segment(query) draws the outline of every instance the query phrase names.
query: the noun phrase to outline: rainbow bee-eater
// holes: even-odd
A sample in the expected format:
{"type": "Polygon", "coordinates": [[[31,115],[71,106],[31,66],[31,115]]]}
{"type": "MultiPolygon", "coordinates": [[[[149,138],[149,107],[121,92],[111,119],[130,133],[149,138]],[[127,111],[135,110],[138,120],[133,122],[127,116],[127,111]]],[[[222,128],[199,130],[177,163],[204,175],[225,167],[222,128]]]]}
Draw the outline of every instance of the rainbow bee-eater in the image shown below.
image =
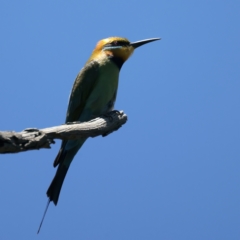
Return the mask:
{"type": "MultiPolygon", "coordinates": [[[[158,40],[161,38],[153,38],[131,43],[128,39],[119,37],[109,37],[98,42],[89,59],[77,76],[70,95],[66,118],[66,123],[79,121],[80,122],[84,122],[105,114],[113,109],[117,94],[119,74],[121,68],[124,62],[129,58],[136,48],[150,42],[158,40]]],[[[63,140],[58,154],[53,164],[54,167],[58,166],[55,176],[47,191],[47,195],[49,199],[42,221],[51,200],[56,206],[57,204],[62,185],[67,172],[74,157],[86,140],[88,138],[80,138],[77,140],[63,140]]],[[[41,223],[39,229],[40,229],[42,222],[41,223]]]]}

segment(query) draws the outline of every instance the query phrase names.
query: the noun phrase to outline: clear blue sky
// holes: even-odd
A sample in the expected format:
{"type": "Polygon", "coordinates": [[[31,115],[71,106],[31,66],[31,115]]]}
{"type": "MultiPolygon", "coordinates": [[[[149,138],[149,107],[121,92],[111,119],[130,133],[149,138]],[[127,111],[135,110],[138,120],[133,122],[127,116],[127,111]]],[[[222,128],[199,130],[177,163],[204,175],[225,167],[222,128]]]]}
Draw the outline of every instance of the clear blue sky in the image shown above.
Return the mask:
{"type": "Polygon", "coordinates": [[[57,208],[50,204],[40,235],[36,234],[47,200],[46,191],[55,173],[52,163],[59,149],[60,140],[49,150],[42,150],[10,155],[0,155],[0,187],[1,191],[0,206],[0,239],[42,239],[131,240],[136,239],[165,240],[240,239],[240,46],[239,42],[240,36],[240,1],[151,1],[49,1],[26,1],[0,1],[0,51],[1,107],[0,129],[20,131],[30,127],[42,128],[62,124],[64,120],[70,91],[75,77],[90,55],[98,40],[111,36],[123,36],[133,41],[154,37],[162,37],[162,40],[144,46],[138,49],[121,70],[116,109],[126,111],[129,121],[118,131],[105,138],[100,137],[88,140],[76,157],[66,177],[57,208]]]}

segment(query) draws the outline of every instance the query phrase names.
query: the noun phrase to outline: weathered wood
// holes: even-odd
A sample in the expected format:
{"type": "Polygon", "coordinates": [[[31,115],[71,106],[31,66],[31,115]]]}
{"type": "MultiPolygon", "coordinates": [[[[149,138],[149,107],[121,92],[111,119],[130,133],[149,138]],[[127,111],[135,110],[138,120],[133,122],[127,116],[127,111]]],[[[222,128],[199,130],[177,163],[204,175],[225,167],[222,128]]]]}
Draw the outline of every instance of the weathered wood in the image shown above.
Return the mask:
{"type": "Polygon", "coordinates": [[[112,111],[105,115],[97,118],[90,121],[81,123],[77,122],[69,123],[63,125],[46,128],[42,129],[30,128],[26,129],[19,133],[11,131],[12,132],[0,132],[0,153],[16,153],[31,150],[38,150],[42,148],[51,148],[50,144],[55,144],[54,139],[62,139],[64,140],[77,139],[81,137],[95,137],[101,135],[106,136],[114,131],[118,130],[122,125],[126,123],[127,119],[127,115],[120,111],[112,111]]]}

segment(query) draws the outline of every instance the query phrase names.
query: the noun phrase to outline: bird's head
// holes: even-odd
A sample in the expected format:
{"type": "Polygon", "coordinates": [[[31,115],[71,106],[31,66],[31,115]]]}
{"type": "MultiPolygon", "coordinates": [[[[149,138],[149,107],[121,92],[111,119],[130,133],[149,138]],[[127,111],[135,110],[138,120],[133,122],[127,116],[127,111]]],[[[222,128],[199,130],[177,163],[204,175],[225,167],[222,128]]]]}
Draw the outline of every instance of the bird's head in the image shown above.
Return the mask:
{"type": "Polygon", "coordinates": [[[153,38],[139,41],[131,43],[128,39],[120,37],[110,37],[99,41],[96,46],[89,60],[92,60],[97,58],[101,56],[106,56],[113,59],[117,60],[118,62],[122,62],[121,66],[128,58],[129,58],[136,48],[145,44],[153,41],[160,40],[160,38],[153,38]]]}

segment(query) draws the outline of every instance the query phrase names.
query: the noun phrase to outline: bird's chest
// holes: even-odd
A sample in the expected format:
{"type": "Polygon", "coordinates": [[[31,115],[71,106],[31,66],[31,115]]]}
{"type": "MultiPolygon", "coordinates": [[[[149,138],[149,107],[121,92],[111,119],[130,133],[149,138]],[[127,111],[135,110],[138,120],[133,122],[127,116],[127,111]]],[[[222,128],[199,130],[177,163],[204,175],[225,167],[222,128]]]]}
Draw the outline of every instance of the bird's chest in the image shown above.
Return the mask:
{"type": "Polygon", "coordinates": [[[114,93],[118,86],[119,70],[115,64],[111,62],[106,62],[108,63],[103,64],[100,68],[98,79],[96,85],[96,87],[101,89],[105,94],[110,95],[114,93]]]}
{"type": "Polygon", "coordinates": [[[115,102],[117,91],[118,86],[119,70],[115,64],[113,63],[110,62],[103,64],[100,66],[98,78],[97,77],[96,83],[92,92],[88,100],[87,105],[86,107],[91,109],[94,113],[94,115],[104,114],[113,108],[115,102]]]}

